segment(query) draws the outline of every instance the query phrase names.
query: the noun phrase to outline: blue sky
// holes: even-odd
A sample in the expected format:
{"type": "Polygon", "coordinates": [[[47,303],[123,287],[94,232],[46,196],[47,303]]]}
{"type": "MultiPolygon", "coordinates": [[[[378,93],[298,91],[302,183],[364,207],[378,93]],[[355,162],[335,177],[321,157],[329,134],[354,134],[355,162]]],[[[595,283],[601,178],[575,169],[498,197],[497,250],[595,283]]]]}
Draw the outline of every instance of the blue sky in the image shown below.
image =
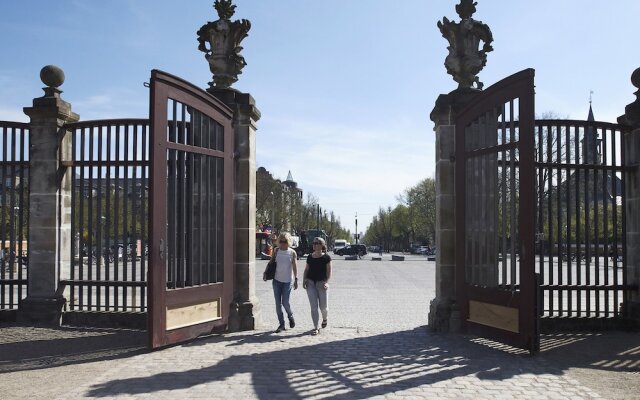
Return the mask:
{"type": "MultiPolygon", "coordinates": [[[[355,213],[359,215],[359,228],[362,232],[380,206],[394,206],[399,192],[434,174],[435,139],[429,114],[438,95],[457,87],[443,66],[447,45],[435,24],[445,16],[457,19],[454,0],[321,0],[238,0],[235,17],[252,21],[250,36],[242,43],[247,64],[235,88],[253,94],[262,113],[257,136],[258,164],[284,180],[289,169],[304,191],[314,193],[323,208],[335,211],[352,231],[355,213]]],[[[57,0],[0,1],[0,119],[27,121],[21,109],[42,93],[38,74],[42,66],[55,63],[67,73],[63,96],[84,119],[148,116],[148,91],[143,85],[154,67],[179,76],[205,88],[211,77],[205,58],[197,49],[196,31],[205,23],[217,19],[212,0],[57,0]]],[[[479,76],[486,86],[524,68],[536,68],[536,113],[551,111],[562,117],[585,119],[588,109],[589,91],[594,90],[593,103],[596,120],[613,121],[634,98],[629,76],[640,64],[636,36],[640,3],[636,0],[597,1],[593,0],[480,0],[475,18],[491,26],[495,41],[485,69],[479,76]]]]}

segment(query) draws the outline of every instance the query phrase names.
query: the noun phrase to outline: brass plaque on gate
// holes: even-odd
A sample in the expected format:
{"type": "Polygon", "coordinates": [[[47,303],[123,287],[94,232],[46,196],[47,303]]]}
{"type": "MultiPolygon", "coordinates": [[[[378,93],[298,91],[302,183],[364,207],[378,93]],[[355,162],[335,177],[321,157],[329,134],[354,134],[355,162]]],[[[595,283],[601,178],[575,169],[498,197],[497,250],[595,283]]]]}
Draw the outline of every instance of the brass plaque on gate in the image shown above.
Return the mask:
{"type": "Polygon", "coordinates": [[[519,309],[472,300],[469,300],[469,316],[468,321],[496,328],[516,333],[519,333],[519,309]]]}
{"type": "Polygon", "coordinates": [[[167,307],[166,312],[166,330],[176,329],[217,320],[221,318],[220,299],[209,301],[202,303],[185,306],[167,307]]]}

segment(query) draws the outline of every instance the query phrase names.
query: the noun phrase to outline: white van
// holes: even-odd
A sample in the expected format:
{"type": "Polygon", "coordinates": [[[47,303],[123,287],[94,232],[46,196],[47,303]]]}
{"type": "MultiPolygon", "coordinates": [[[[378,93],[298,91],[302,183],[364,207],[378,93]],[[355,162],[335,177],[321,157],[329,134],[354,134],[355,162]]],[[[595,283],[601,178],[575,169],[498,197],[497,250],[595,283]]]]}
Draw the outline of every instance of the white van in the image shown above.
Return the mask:
{"type": "Polygon", "coordinates": [[[346,240],[340,239],[336,239],[334,242],[333,249],[333,253],[335,254],[337,250],[347,246],[349,244],[346,240]]]}

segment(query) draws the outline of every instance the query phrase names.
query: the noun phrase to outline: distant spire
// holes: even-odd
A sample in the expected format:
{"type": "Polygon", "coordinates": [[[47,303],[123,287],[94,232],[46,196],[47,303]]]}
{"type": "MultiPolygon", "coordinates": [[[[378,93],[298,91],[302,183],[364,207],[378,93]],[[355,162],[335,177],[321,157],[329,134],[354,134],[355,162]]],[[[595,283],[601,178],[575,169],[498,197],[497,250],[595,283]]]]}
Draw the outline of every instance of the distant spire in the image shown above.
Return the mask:
{"type": "Polygon", "coordinates": [[[593,112],[591,102],[590,103],[590,104],[588,116],[587,121],[592,122],[594,122],[595,121],[593,112]]]}
{"type": "MultiPolygon", "coordinates": [[[[600,139],[597,131],[593,125],[588,125],[584,132],[584,138],[581,140],[582,144],[582,155],[583,163],[590,164],[600,164],[601,160],[601,145],[602,139],[600,139]]],[[[587,122],[595,122],[592,106],[592,98],[593,90],[590,93],[588,118],[587,116],[587,122]]]]}
{"type": "Polygon", "coordinates": [[[290,170],[289,169],[286,181],[294,182],[292,181],[294,181],[290,170]]]}

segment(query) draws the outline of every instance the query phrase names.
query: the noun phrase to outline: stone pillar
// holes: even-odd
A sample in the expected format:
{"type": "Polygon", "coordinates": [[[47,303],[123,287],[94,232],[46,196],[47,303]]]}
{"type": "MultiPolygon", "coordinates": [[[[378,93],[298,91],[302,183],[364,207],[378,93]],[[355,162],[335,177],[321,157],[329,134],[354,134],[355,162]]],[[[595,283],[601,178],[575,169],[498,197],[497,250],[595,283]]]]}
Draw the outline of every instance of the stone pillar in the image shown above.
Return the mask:
{"type": "Polygon", "coordinates": [[[234,263],[234,301],[232,305],[228,327],[229,331],[254,330],[260,325],[260,310],[255,289],[255,248],[256,204],[256,124],[261,116],[253,98],[249,93],[242,93],[232,89],[221,89],[211,88],[207,91],[221,100],[233,110],[234,116],[233,120],[236,158],[235,162],[234,211],[235,258],[234,263]]]}
{"type": "Polygon", "coordinates": [[[71,158],[72,144],[72,133],[64,128],[64,124],[79,121],[79,116],[71,111],[71,105],[60,98],[61,91],[57,88],[64,82],[64,73],[59,67],[47,66],[41,70],[41,80],[46,86],[44,96],[33,100],[33,107],[24,107],[24,111],[30,118],[30,145],[29,154],[30,166],[29,177],[30,181],[29,202],[30,211],[29,220],[29,261],[27,297],[19,304],[18,322],[60,326],[62,311],[65,301],[62,288],[58,287],[60,278],[69,277],[71,238],[71,168],[63,167],[61,160],[71,158]]]}
{"type": "Polygon", "coordinates": [[[456,223],[455,216],[455,166],[455,126],[456,116],[464,107],[479,91],[470,89],[460,89],[445,95],[440,95],[431,114],[431,120],[435,123],[436,143],[436,243],[438,250],[436,256],[436,298],[431,301],[428,319],[429,330],[436,332],[456,332],[459,328],[459,316],[455,302],[456,297],[455,288],[456,223]]]}
{"type": "MultiPolygon", "coordinates": [[[[630,286],[635,286],[635,290],[630,291],[623,304],[628,316],[638,324],[640,324],[640,289],[640,90],[635,92],[637,99],[626,107],[625,114],[618,119],[621,124],[629,126],[630,130],[625,135],[625,158],[627,165],[632,166],[625,174],[626,208],[626,241],[627,263],[627,281],[630,286]]],[[[631,79],[634,86],[640,89],[640,67],[633,72],[631,79]]]]}

